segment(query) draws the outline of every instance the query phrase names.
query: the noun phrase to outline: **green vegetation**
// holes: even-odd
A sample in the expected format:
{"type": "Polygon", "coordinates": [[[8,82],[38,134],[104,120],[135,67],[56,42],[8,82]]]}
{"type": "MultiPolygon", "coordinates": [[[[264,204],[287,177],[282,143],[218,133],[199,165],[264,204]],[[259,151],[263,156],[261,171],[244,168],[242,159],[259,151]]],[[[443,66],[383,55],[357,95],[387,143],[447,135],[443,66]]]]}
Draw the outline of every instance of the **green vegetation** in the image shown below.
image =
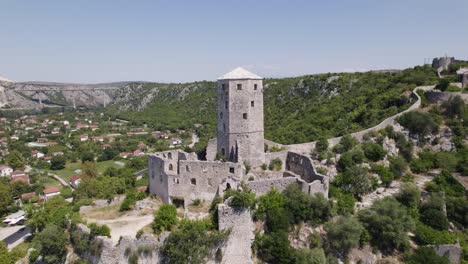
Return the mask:
{"type": "Polygon", "coordinates": [[[191,263],[205,263],[207,255],[209,254],[210,250],[220,245],[227,236],[227,233],[220,232],[214,229],[209,220],[204,221],[202,220],[197,221],[183,220],[179,225],[179,226],[172,231],[162,249],[163,256],[166,262],[178,264],[186,263],[189,258],[191,263]]]}
{"type": "Polygon", "coordinates": [[[360,220],[371,236],[371,243],[385,253],[390,253],[397,248],[401,250],[407,248],[408,244],[408,239],[407,232],[413,230],[414,226],[414,222],[408,214],[406,209],[393,198],[387,197],[374,203],[371,208],[360,212],[359,217],[360,220]]]}
{"type": "MultiPolygon", "coordinates": [[[[396,73],[348,73],[311,75],[292,78],[274,79],[268,79],[264,80],[265,122],[265,137],[276,142],[288,144],[313,141],[325,137],[338,136],[358,131],[375,125],[385,118],[406,109],[413,101],[403,93],[419,85],[436,83],[437,77],[435,70],[428,66],[417,67],[396,73]]],[[[111,107],[106,112],[110,115],[129,120],[134,124],[146,123],[150,127],[157,130],[193,129],[195,124],[203,124],[196,130],[201,137],[199,147],[206,146],[208,139],[214,137],[216,117],[215,111],[217,89],[215,82],[196,82],[181,84],[161,84],[155,83],[131,84],[135,97],[133,101],[127,102],[130,106],[136,108],[149,89],[157,89],[157,94],[152,101],[145,109],[138,111],[134,110],[118,111],[119,105],[111,107]]]]}
{"type": "Polygon", "coordinates": [[[176,208],[174,205],[170,204],[163,204],[158,210],[155,214],[155,217],[152,225],[154,232],[170,231],[172,228],[177,222],[177,213],[176,208]]]}

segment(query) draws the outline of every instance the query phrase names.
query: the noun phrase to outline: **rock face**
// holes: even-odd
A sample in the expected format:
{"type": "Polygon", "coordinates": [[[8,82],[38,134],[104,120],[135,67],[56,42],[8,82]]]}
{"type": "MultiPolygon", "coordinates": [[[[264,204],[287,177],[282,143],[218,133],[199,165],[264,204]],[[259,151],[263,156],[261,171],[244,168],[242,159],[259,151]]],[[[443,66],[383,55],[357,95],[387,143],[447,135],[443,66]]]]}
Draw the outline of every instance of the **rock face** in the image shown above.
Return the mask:
{"type": "MultiPolygon", "coordinates": [[[[105,264],[128,263],[131,256],[136,254],[139,264],[161,263],[161,260],[158,248],[162,245],[162,242],[156,239],[150,234],[144,234],[138,239],[125,236],[121,238],[117,246],[113,246],[112,240],[110,238],[99,236],[95,238],[96,242],[96,245],[100,245],[101,249],[99,255],[92,255],[88,253],[81,257],[94,264],[105,264]]],[[[77,224],[77,231],[83,234],[90,234],[89,228],[82,224],[77,224]]]]}

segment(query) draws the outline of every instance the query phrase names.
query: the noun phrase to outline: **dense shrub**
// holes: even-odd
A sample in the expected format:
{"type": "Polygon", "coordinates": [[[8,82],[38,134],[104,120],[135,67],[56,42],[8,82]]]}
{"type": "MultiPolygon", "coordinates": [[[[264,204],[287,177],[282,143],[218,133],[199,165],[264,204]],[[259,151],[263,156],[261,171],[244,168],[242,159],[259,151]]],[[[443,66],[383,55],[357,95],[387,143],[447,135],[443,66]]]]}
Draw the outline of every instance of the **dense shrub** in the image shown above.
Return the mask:
{"type": "Polygon", "coordinates": [[[340,256],[345,256],[351,249],[358,246],[361,235],[363,228],[359,221],[354,218],[350,216],[339,216],[335,221],[330,222],[325,225],[325,229],[327,233],[327,239],[328,245],[332,251],[339,252],[340,256]]]}
{"type": "Polygon", "coordinates": [[[468,225],[468,200],[464,197],[447,197],[446,201],[446,205],[447,215],[448,219],[453,222],[457,225],[462,228],[466,228],[468,225]]]}
{"type": "Polygon", "coordinates": [[[406,128],[413,134],[423,136],[427,135],[428,133],[432,133],[438,131],[439,127],[438,123],[434,119],[430,114],[414,111],[403,114],[398,120],[399,123],[406,128]]]}
{"type": "Polygon", "coordinates": [[[396,196],[397,200],[404,205],[409,208],[416,208],[418,207],[421,195],[421,190],[420,192],[419,187],[412,183],[403,183],[399,192],[396,196]]]}
{"type": "Polygon", "coordinates": [[[450,263],[448,259],[444,257],[438,255],[433,248],[427,247],[420,247],[422,248],[417,249],[414,254],[410,255],[407,260],[407,263],[412,264],[420,264],[424,263],[425,264],[448,264],[450,263]]]}
{"type": "Polygon", "coordinates": [[[372,182],[368,174],[367,170],[361,167],[355,166],[348,169],[343,173],[338,174],[333,183],[334,184],[339,187],[346,192],[352,194],[354,197],[359,198],[363,195],[371,191],[372,191],[373,187],[372,182]]]}
{"type": "Polygon", "coordinates": [[[422,223],[417,223],[416,226],[415,235],[417,243],[421,245],[434,245],[451,244],[455,242],[456,238],[454,234],[449,232],[450,231],[442,230],[444,231],[434,229],[429,226],[425,225],[422,223]]]}
{"type": "Polygon", "coordinates": [[[366,157],[367,158],[372,161],[377,161],[383,159],[387,153],[381,145],[374,143],[372,143],[368,142],[370,143],[365,143],[362,145],[364,153],[366,157]]]}
{"type": "Polygon", "coordinates": [[[399,203],[395,199],[390,197],[387,197],[374,203],[371,208],[360,212],[359,217],[360,220],[371,236],[371,243],[380,249],[383,253],[390,253],[395,249],[402,249],[407,247],[408,243],[408,239],[407,232],[412,230],[414,226],[413,220],[411,218],[408,214],[406,209],[399,203]]]}
{"type": "Polygon", "coordinates": [[[162,249],[162,254],[165,260],[164,263],[173,263],[180,264],[187,263],[187,260],[190,260],[190,263],[206,263],[206,257],[213,248],[222,243],[226,238],[228,234],[219,232],[213,229],[209,221],[197,221],[183,220],[178,228],[172,231],[162,249]]]}
{"type": "Polygon", "coordinates": [[[437,89],[441,91],[446,91],[450,85],[450,81],[448,79],[442,78],[441,78],[438,83],[435,87],[435,89],[437,89]]]}
{"type": "Polygon", "coordinates": [[[174,205],[170,204],[164,204],[156,211],[154,220],[152,226],[154,231],[157,232],[167,231],[171,230],[173,226],[177,223],[177,213],[176,208],[174,205]]]}
{"type": "Polygon", "coordinates": [[[420,220],[427,225],[435,229],[440,230],[447,230],[449,224],[447,218],[444,213],[440,210],[434,209],[425,209],[427,210],[423,210],[420,216],[420,220]]]}

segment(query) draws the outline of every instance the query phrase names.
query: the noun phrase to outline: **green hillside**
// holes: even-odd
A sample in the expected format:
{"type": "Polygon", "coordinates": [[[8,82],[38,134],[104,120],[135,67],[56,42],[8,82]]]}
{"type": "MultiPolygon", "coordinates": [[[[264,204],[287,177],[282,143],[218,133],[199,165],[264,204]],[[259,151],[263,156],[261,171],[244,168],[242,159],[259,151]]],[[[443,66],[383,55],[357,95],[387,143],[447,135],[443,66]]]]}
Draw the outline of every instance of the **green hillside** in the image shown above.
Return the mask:
{"type": "MultiPolygon", "coordinates": [[[[310,75],[291,78],[271,79],[264,79],[265,137],[276,142],[288,144],[312,141],[324,136],[331,137],[353,132],[378,124],[383,119],[407,108],[413,101],[408,92],[418,85],[437,83],[437,76],[435,70],[428,66],[419,66],[399,72],[383,72],[349,73],[310,75]]],[[[108,109],[108,114],[137,123],[144,123],[155,129],[193,129],[196,124],[202,124],[200,135],[203,140],[214,136],[216,119],[215,111],[216,95],[216,82],[200,82],[180,84],[168,84],[146,83],[133,90],[136,84],[130,84],[131,100],[124,100],[108,109]],[[138,110],[138,104],[150,95],[152,99],[143,109],[138,110]]]]}

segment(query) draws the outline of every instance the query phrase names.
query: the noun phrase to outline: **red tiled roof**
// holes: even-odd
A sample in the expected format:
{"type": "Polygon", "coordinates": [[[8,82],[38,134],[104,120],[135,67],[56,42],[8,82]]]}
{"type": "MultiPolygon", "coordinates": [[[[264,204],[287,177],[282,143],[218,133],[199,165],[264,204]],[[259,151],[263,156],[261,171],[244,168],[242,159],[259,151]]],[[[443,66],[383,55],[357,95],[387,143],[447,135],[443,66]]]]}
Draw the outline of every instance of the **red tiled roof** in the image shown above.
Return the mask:
{"type": "Polygon", "coordinates": [[[53,186],[45,188],[43,192],[45,193],[43,194],[48,194],[53,193],[60,192],[60,188],[58,187],[53,186]]]}
{"type": "Polygon", "coordinates": [[[27,193],[21,194],[21,199],[28,199],[32,198],[36,196],[36,193],[34,192],[29,192],[31,193],[27,193]]]}
{"type": "Polygon", "coordinates": [[[17,176],[13,177],[11,181],[14,182],[22,182],[30,184],[29,183],[29,176],[25,175],[23,176],[17,176]]]}
{"type": "Polygon", "coordinates": [[[70,179],[70,182],[76,181],[76,180],[80,179],[80,176],[76,175],[74,177],[73,175],[70,179]]]}

